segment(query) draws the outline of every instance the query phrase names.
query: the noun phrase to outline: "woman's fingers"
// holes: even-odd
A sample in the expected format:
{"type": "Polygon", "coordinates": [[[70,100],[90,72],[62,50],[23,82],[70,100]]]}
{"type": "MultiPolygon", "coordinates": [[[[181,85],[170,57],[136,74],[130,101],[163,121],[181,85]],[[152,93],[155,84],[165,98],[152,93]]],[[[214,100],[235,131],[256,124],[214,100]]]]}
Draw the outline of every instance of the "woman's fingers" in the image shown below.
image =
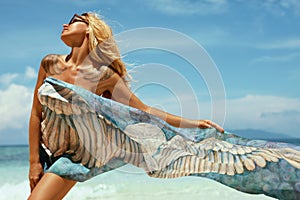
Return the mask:
{"type": "Polygon", "coordinates": [[[37,182],[32,179],[30,179],[30,186],[31,192],[32,192],[37,183],[35,183],[37,182]]]}
{"type": "Polygon", "coordinates": [[[35,187],[39,180],[36,178],[31,177],[30,179],[29,177],[31,191],[33,191],[34,187],[35,187]]]}
{"type": "Polygon", "coordinates": [[[29,182],[31,190],[32,191],[38,183],[41,178],[42,178],[43,174],[44,174],[43,169],[40,163],[36,164],[30,167],[29,174],[29,182]]]}
{"type": "Polygon", "coordinates": [[[36,185],[37,185],[43,174],[38,175],[32,176],[29,178],[29,179],[31,191],[33,190],[36,185]]]}
{"type": "Polygon", "coordinates": [[[224,133],[224,131],[223,127],[222,127],[219,125],[213,122],[210,122],[211,125],[219,131],[219,132],[224,133]]]}
{"type": "Polygon", "coordinates": [[[218,130],[219,132],[224,133],[224,131],[223,127],[222,127],[219,125],[209,120],[200,120],[199,127],[202,128],[214,128],[218,130]]]}

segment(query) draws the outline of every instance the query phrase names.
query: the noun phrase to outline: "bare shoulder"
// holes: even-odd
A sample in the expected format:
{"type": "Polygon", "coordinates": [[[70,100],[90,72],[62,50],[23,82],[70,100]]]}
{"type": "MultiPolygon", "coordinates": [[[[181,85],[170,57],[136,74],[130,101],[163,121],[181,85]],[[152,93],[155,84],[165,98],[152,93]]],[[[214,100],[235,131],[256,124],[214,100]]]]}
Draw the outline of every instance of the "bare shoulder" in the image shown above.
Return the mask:
{"type": "Polygon", "coordinates": [[[66,57],[66,55],[56,54],[48,54],[43,58],[41,62],[41,66],[45,71],[48,74],[52,75],[56,74],[60,74],[65,68],[64,65],[61,64],[62,62],[66,57]]]}
{"type": "Polygon", "coordinates": [[[47,55],[43,57],[42,62],[42,63],[45,62],[54,61],[61,58],[65,56],[66,55],[56,54],[47,54],[47,55]]]}

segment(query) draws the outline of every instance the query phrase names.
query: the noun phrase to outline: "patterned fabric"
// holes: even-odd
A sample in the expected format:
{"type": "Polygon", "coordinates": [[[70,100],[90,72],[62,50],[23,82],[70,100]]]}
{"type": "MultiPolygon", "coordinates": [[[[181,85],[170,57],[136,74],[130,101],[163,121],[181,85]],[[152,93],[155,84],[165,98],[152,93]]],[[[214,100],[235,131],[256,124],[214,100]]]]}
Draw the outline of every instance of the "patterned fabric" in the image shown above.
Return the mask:
{"type": "Polygon", "coordinates": [[[57,174],[63,177],[79,181],[84,181],[94,176],[111,170],[129,163],[144,169],[150,177],[165,178],[174,178],[184,176],[198,176],[210,178],[241,191],[252,193],[261,193],[278,198],[300,199],[300,147],[289,144],[241,138],[232,134],[221,134],[214,129],[180,128],[173,127],[157,117],[139,110],[96,95],[80,87],[52,78],[48,77],[39,90],[39,99],[43,107],[42,136],[43,142],[52,156],[56,157],[66,155],[58,159],[47,171],[57,174]]]}

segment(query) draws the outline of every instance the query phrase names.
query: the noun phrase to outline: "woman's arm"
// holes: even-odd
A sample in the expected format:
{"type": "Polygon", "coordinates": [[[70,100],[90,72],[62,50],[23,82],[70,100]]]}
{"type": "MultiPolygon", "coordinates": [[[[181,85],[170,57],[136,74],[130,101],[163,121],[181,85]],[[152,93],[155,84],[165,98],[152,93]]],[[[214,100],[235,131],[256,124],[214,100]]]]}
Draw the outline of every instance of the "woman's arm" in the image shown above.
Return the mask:
{"type": "Polygon", "coordinates": [[[116,74],[113,74],[110,79],[106,82],[105,87],[108,87],[112,95],[112,99],[119,102],[144,111],[159,117],[164,120],[171,125],[176,127],[189,128],[209,128],[213,127],[217,129],[218,131],[223,132],[225,132],[223,128],[217,124],[209,120],[193,120],[180,117],[163,111],[153,107],[151,107],[143,103],[138,97],[134,95],[126,85],[122,79],[121,77],[116,74]],[[106,84],[109,82],[111,84],[106,84]]]}
{"type": "Polygon", "coordinates": [[[29,123],[29,162],[30,166],[29,173],[29,178],[31,190],[31,192],[40,179],[43,174],[43,167],[41,166],[39,152],[41,137],[41,129],[42,111],[42,107],[40,103],[39,102],[37,92],[38,94],[38,88],[42,85],[45,78],[46,78],[46,74],[42,66],[40,68],[34,92],[32,107],[29,123]]]}

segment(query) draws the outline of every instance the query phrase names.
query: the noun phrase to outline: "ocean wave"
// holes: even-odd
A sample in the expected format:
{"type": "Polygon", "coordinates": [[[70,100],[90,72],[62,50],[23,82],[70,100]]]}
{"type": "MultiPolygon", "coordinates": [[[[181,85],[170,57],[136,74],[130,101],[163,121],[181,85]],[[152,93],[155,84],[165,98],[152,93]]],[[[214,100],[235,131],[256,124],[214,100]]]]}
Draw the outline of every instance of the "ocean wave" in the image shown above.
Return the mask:
{"type": "Polygon", "coordinates": [[[20,200],[25,199],[29,196],[30,192],[29,183],[28,181],[22,181],[24,182],[14,183],[5,183],[0,186],[0,199],[7,200],[20,200]]]}
{"type": "MultiPolygon", "coordinates": [[[[221,199],[225,200],[228,199],[233,200],[238,199],[251,200],[260,199],[258,200],[269,199],[273,199],[263,195],[253,195],[239,192],[235,190],[210,180],[197,178],[198,180],[192,178],[168,179],[169,180],[154,179],[150,178],[146,180],[125,180],[120,177],[120,182],[108,182],[104,183],[100,176],[91,181],[76,184],[75,186],[63,200],[74,200],[78,199],[83,200],[96,200],[100,199],[113,200],[125,200],[129,199],[134,200],[150,200],[154,199],[158,200],[173,199],[171,200],[192,199],[210,199],[208,200],[221,199]]],[[[24,181],[17,183],[5,183],[0,186],[0,200],[4,199],[17,200],[25,199],[29,196],[30,190],[28,181],[24,181]]]]}

